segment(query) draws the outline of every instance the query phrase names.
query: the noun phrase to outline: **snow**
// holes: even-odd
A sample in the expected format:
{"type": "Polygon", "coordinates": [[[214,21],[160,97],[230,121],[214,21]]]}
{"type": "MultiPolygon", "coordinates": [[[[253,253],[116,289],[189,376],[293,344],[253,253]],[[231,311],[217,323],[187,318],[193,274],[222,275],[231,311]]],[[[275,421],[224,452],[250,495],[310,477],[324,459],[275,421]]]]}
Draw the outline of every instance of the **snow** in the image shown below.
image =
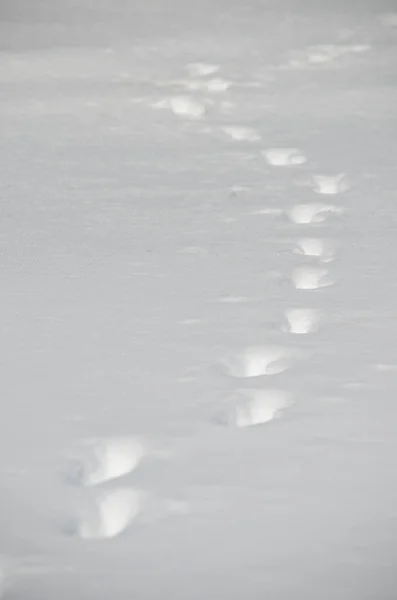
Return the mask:
{"type": "Polygon", "coordinates": [[[1,156],[0,209],[2,418],[0,428],[0,596],[6,600],[131,600],[274,599],[281,600],[394,600],[396,596],[397,482],[395,471],[397,413],[396,134],[397,14],[392,0],[309,2],[302,0],[230,1],[14,0],[0,9],[0,72],[1,156]]]}
{"type": "Polygon", "coordinates": [[[318,331],[321,318],[321,314],[320,311],[309,308],[301,308],[293,309],[295,308],[285,310],[285,317],[287,322],[287,326],[284,330],[290,333],[297,334],[306,334],[318,331]]]}
{"type": "Polygon", "coordinates": [[[240,352],[226,356],[222,361],[230,377],[245,378],[259,377],[265,375],[271,375],[281,373],[288,369],[290,361],[296,352],[285,347],[263,346],[247,347],[240,352]]]}
{"type": "Polygon", "coordinates": [[[306,225],[316,223],[320,223],[326,220],[330,214],[343,214],[344,208],[330,204],[314,203],[308,204],[297,204],[290,209],[288,213],[289,218],[296,224],[304,224],[306,225]]]}
{"type": "Polygon", "coordinates": [[[305,256],[317,257],[319,261],[326,262],[332,262],[335,255],[335,251],[332,243],[330,240],[326,240],[319,238],[305,237],[297,240],[296,247],[294,250],[297,254],[301,254],[305,256]]]}
{"type": "Polygon", "coordinates": [[[267,389],[265,390],[244,390],[241,392],[242,400],[239,400],[234,407],[235,425],[240,428],[263,424],[268,422],[280,415],[281,411],[290,405],[291,401],[284,391],[267,389]]]}
{"type": "Polygon", "coordinates": [[[95,500],[87,515],[78,522],[76,532],[82,539],[94,540],[111,538],[115,537],[124,532],[133,520],[142,510],[142,502],[139,491],[127,488],[108,491],[100,494],[95,500]]]}
{"type": "Polygon", "coordinates": [[[292,279],[297,290],[313,290],[335,284],[334,282],[329,276],[328,270],[323,267],[304,265],[305,266],[296,267],[293,272],[292,279]]]}
{"type": "Polygon", "coordinates": [[[344,172],[336,175],[331,176],[319,175],[314,175],[314,191],[319,194],[328,195],[336,195],[349,189],[349,185],[344,172]]]}
{"type": "Polygon", "coordinates": [[[286,166],[299,165],[304,164],[307,160],[303,153],[299,149],[295,148],[271,148],[273,149],[268,149],[262,152],[264,157],[270,165],[277,166],[286,166]]]}
{"type": "Polygon", "coordinates": [[[102,439],[86,440],[82,445],[82,456],[76,459],[71,463],[68,474],[68,479],[72,482],[85,486],[97,485],[123,476],[133,471],[139,465],[145,454],[145,448],[141,440],[120,438],[111,438],[109,439],[102,439]]]}

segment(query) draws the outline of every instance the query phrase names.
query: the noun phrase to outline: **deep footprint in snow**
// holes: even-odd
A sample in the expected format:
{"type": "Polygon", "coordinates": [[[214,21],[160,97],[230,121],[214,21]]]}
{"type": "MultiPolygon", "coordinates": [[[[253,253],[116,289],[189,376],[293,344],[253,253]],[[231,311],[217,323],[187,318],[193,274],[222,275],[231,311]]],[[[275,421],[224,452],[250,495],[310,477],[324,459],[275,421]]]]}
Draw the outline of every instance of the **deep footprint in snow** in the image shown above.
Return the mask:
{"type": "Polygon", "coordinates": [[[326,175],[317,175],[313,176],[312,185],[313,188],[316,193],[324,195],[336,195],[344,192],[348,190],[350,186],[347,178],[344,173],[340,173],[332,176],[326,175]]]}
{"type": "Polygon", "coordinates": [[[282,327],[283,331],[294,334],[307,334],[315,332],[319,330],[322,315],[320,311],[309,308],[297,308],[295,309],[287,309],[284,314],[285,322],[282,327]]]}
{"type": "Polygon", "coordinates": [[[170,99],[170,107],[173,113],[178,116],[186,117],[195,119],[200,118],[205,114],[205,107],[199,102],[193,98],[189,96],[177,96],[170,99]]]}
{"type": "Polygon", "coordinates": [[[63,534],[76,536],[84,540],[104,540],[114,538],[124,533],[137,519],[147,523],[171,516],[182,516],[190,513],[190,506],[185,502],[180,500],[156,498],[143,490],[127,487],[110,490],[103,490],[90,498],[84,509],[66,523],[63,529],[63,534]]]}
{"type": "Polygon", "coordinates": [[[169,109],[177,116],[178,116],[190,119],[200,119],[206,113],[205,106],[190,96],[183,95],[164,99],[153,104],[152,107],[158,109],[169,109]]]}
{"type": "Polygon", "coordinates": [[[142,491],[131,488],[121,488],[115,490],[107,491],[103,491],[91,499],[91,506],[86,508],[73,522],[69,524],[68,528],[65,532],[79,537],[85,540],[94,540],[114,538],[124,532],[130,525],[135,518],[139,515],[143,508],[145,500],[145,495],[142,491]]]}
{"type": "Polygon", "coordinates": [[[119,438],[101,438],[86,440],[82,443],[77,457],[69,461],[66,470],[66,478],[68,482],[76,485],[87,486],[91,486],[103,483],[123,476],[131,472],[137,467],[148,451],[146,446],[141,439],[133,438],[119,438]]]}
{"type": "Polygon", "coordinates": [[[222,413],[216,419],[218,423],[243,428],[267,423],[281,416],[283,410],[290,406],[294,403],[291,395],[283,390],[271,389],[245,389],[239,391],[228,401],[228,405],[222,413]]]}
{"type": "Polygon", "coordinates": [[[334,258],[335,251],[333,245],[330,241],[319,238],[304,237],[298,240],[294,249],[294,253],[309,257],[314,257],[320,259],[324,263],[331,262],[334,258]]]}
{"type": "Polygon", "coordinates": [[[343,209],[330,204],[314,203],[310,203],[306,204],[297,204],[287,211],[287,215],[292,222],[296,224],[315,224],[324,222],[327,218],[333,214],[338,215],[343,214],[343,209]]]}
{"type": "Polygon", "coordinates": [[[313,290],[333,285],[335,282],[329,275],[327,269],[315,266],[302,266],[297,268],[293,271],[292,278],[293,284],[297,290],[313,290]]]}
{"type": "Polygon", "coordinates": [[[227,355],[222,359],[221,363],[227,374],[232,377],[239,378],[244,378],[259,377],[265,375],[273,375],[281,373],[290,368],[296,359],[300,358],[301,354],[300,352],[288,348],[271,346],[252,346],[234,354],[227,355]]]}
{"type": "Polygon", "coordinates": [[[271,148],[261,152],[261,154],[265,159],[269,165],[276,166],[295,166],[304,164],[307,160],[305,156],[302,151],[296,148],[271,148]]]}
{"type": "Polygon", "coordinates": [[[258,132],[253,129],[249,127],[239,126],[227,126],[223,128],[223,132],[235,141],[241,141],[241,142],[245,141],[252,142],[259,141],[261,138],[258,132]]]}

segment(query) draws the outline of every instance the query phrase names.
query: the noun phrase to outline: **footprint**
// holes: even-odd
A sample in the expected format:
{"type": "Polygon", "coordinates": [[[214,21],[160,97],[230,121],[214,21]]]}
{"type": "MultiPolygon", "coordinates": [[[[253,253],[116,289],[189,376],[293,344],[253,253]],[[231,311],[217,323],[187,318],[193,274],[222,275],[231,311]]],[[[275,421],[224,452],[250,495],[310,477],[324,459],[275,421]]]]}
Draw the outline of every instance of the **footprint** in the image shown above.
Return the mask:
{"type": "Polygon", "coordinates": [[[343,214],[343,209],[332,205],[317,203],[313,203],[309,204],[302,204],[296,205],[286,212],[292,222],[296,224],[310,224],[323,222],[332,214],[337,214],[335,215],[343,214]]]}
{"type": "Polygon", "coordinates": [[[253,129],[248,127],[238,126],[228,126],[223,128],[224,133],[236,141],[247,141],[251,142],[258,141],[261,139],[259,134],[253,129]]]}
{"type": "Polygon", "coordinates": [[[92,499],[92,505],[73,525],[69,533],[76,535],[82,539],[89,540],[106,539],[113,538],[124,532],[141,511],[143,507],[145,499],[145,494],[138,490],[131,488],[122,488],[114,490],[102,492],[92,499]]]}
{"type": "Polygon", "coordinates": [[[349,190],[349,184],[346,176],[343,172],[332,176],[318,175],[313,176],[313,188],[316,193],[324,195],[335,195],[343,192],[349,190]]]}
{"type": "Polygon", "coordinates": [[[314,257],[319,258],[322,262],[326,263],[331,262],[334,258],[334,249],[332,245],[329,241],[318,238],[305,237],[297,241],[296,248],[294,249],[294,253],[299,254],[310,257],[314,257]]]}
{"type": "Polygon", "coordinates": [[[259,389],[247,390],[240,390],[232,399],[228,407],[218,420],[218,422],[240,428],[248,427],[267,423],[281,416],[283,410],[293,404],[291,395],[282,390],[268,389],[263,390],[259,389]]]}
{"type": "Polygon", "coordinates": [[[306,334],[318,331],[320,324],[321,315],[320,311],[308,308],[300,308],[296,309],[287,309],[284,314],[286,322],[282,328],[283,331],[294,334],[306,334]]]}
{"type": "Polygon", "coordinates": [[[298,267],[293,271],[292,280],[297,290],[312,290],[330,286],[334,284],[334,282],[329,276],[327,269],[315,266],[301,266],[303,267],[298,267]]]}
{"type": "Polygon", "coordinates": [[[299,358],[299,352],[282,347],[264,346],[254,346],[247,348],[240,352],[226,356],[221,362],[228,375],[237,378],[247,378],[278,374],[287,370],[293,363],[295,358],[299,358]]]}
{"type": "Polygon", "coordinates": [[[141,440],[133,438],[99,438],[82,442],[80,456],[70,461],[67,467],[66,477],[69,483],[85,486],[91,486],[103,483],[123,476],[134,470],[139,464],[147,452],[147,450],[141,440]]]}
{"type": "Polygon", "coordinates": [[[76,536],[84,540],[101,540],[114,538],[124,533],[137,518],[140,522],[151,523],[170,516],[181,516],[190,514],[190,505],[181,500],[160,498],[134,488],[119,488],[114,490],[103,491],[90,498],[84,508],[77,516],[68,521],[63,529],[63,534],[76,536]]]}
{"type": "Polygon", "coordinates": [[[307,160],[302,151],[296,148],[273,148],[262,151],[261,154],[271,166],[292,166],[305,164],[307,160]]]}
{"type": "Polygon", "coordinates": [[[169,106],[174,114],[178,116],[192,118],[196,119],[202,117],[205,113],[205,107],[199,102],[193,98],[189,96],[175,96],[169,100],[169,106]]]}
{"type": "Polygon", "coordinates": [[[205,77],[214,74],[220,70],[220,66],[215,64],[199,62],[191,63],[186,65],[185,69],[190,77],[205,77]]]}

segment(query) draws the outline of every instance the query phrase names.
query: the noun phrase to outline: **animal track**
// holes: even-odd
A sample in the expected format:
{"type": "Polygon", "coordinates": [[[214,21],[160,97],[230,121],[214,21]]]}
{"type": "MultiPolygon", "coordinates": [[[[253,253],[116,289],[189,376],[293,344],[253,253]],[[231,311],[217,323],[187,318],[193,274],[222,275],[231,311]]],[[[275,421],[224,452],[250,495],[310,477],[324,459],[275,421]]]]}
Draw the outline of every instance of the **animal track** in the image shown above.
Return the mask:
{"type": "Polygon", "coordinates": [[[345,191],[349,189],[349,184],[346,176],[343,172],[334,176],[316,175],[313,178],[313,188],[316,193],[324,195],[336,195],[345,191]]]}
{"type": "Polygon", "coordinates": [[[224,133],[236,141],[246,141],[253,142],[258,141],[261,139],[259,134],[253,129],[248,127],[238,126],[228,126],[223,128],[224,133]]]}
{"type": "Polygon", "coordinates": [[[343,213],[343,209],[332,205],[317,203],[312,203],[310,204],[302,204],[296,205],[287,211],[287,215],[292,222],[296,224],[311,224],[324,222],[331,214],[339,215],[343,213]]]}
{"type": "Polygon", "coordinates": [[[249,347],[238,353],[227,356],[222,360],[222,364],[230,376],[238,378],[247,378],[278,374],[287,370],[293,363],[295,359],[299,358],[300,353],[287,348],[268,346],[255,346],[249,347]]]}
{"type": "Polygon", "coordinates": [[[141,491],[130,488],[115,489],[117,490],[103,492],[97,495],[92,501],[93,506],[74,524],[70,532],[85,540],[107,539],[115,537],[123,533],[142,510],[144,501],[144,495],[141,491]]]}
{"type": "Polygon", "coordinates": [[[331,243],[328,241],[318,238],[305,237],[297,241],[296,247],[294,250],[295,253],[310,257],[315,257],[320,259],[324,263],[333,261],[334,255],[334,249],[331,243]]]}
{"type": "Polygon", "coordinates": [[[303,153],[299,149],[295,148],[271,148],[273,149],[268,149],[261,152],[262,156],[265,158],[269,165],[276,166],[293,166],[305,164],[307,160],[303,153]]]}
{"type": "Polygon", "coordinates": [[[334,281],[329,276],[327,269],[315,266],[302,266],[297,268],[293,271],[292,280],[297,290],[313,290],[333,285],[334,281]]]}
{"type": "Polygon", "coordinates": [[[262,389],[244,390],[240,390],[231,401],[229,406],[219,421],[225,424],[235,426],[241,428],[264,424],[280,416],[283,410],[293,404],[291,395],[281,390],[270,389],[260,390],[262,389]]]}
{"type": "Polygon", "coordinates": [[[82,443],[80,456],[69,463],[67,473],[67,478],[69,482],[84,486],[91,486],[103,483],[118,478],[131,472],[137,467],[146,453],[145,445],[140,440],[133,438],[103,438],[88,440],[82,443]]]}
{"type": "Polygon", "coordinates": [[[316,310],[308,308],[299,308],[286,310],[284,314],[286,322],[282,329],[288,333],[297,334],[306,334],[318,331],[320,324],[321,313],[316,310]]]}

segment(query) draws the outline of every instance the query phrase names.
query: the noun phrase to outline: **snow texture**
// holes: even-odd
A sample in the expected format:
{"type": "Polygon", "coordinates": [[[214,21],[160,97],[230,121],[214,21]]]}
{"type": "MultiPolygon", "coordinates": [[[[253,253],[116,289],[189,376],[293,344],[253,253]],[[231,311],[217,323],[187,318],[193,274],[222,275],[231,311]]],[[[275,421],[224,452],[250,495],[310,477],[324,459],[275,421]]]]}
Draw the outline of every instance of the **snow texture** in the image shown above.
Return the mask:
{"type": "Polygon", "coordinates": [[[0,253],[1,275],[0,324],[1,369],[0,476],[0,597],[5,600],[222,600],[394,600],[397,596],[397,436],[397,198],[396,194],[397,14],[393,0],[246,0],[99,0],[13,0],[0,5],[0,253]]]}

